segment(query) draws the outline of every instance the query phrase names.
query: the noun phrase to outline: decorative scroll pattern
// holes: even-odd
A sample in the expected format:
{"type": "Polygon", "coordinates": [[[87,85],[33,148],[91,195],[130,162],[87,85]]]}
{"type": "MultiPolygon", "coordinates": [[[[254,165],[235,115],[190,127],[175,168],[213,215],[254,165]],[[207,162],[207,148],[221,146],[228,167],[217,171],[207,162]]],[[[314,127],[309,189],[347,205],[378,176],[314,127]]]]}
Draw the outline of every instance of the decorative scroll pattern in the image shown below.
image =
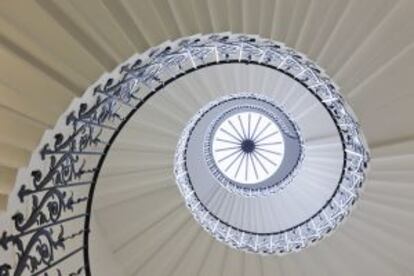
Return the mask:
{"type": "MultiPolygon", "coordinates": [[[[203,213],[204,227],[216,237],[237,247],[260,252],[287,251],[305,246],[310,236],[315,240],[321,238],[321,234],[331,231],[333,221],[341,220],[358,195],[368,157],[357,127],[356,121],[346,109],[342,98],[335,87],[316,65],[294,51],[272,41],[244,35],[213,34],[182,39],[173,43],[149,50],[144,54],[133,57],[87,91],[80,100],[75,100],[59,120],[54,130],[46,133],[38,149],[34,152],[29,167],[21,172],[17,178],[16,195],[20,204],[10,207],[15,213],[11,215],[12,224],[10,231],[3,231],[0,236],[0,250],[14,250],[16,254],[15,263],[0,263],[0,276],[19,275],[90,275],[88,248],[89,221],[94,187],[101,165],[112,142],[125,123],[146,100],[174,79],[203,67],[228,62],[256,63],[275,68],[298,79],[330,109],[344,135],[344,145],[347,151],[345,176],[335,196],[324,210],[304,227],[300,227],[282,235],[264,237],[227,230],[204,210],[198,209],[192,202],[196,199],[189,196],[189,208],[199,216],[203,213]],[[73,263],[77,254],[84,254],[84,263],[73,263]],[[274,246],[266,247],[269,242],[274,246]]],[[[182,193],[190,195],[191,187],[181,185],[182,193]]],[[[182,172],[177,170],[179,177],[182,172]]]]}

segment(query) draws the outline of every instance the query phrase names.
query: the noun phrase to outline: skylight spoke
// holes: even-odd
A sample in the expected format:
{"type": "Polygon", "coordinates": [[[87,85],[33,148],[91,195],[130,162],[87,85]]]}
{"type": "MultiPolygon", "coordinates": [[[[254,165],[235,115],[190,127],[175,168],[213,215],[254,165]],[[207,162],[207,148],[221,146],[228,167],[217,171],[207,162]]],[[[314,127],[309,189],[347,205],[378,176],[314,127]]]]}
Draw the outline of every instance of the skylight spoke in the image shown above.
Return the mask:
{"type": "Polygon", "coordinates": [[[236,150],[234,151],[228,155],[218,160],[219,164],[220,163],[225,160],[226,160],[232,156],[233,156],[238,152],[240,151],[238,150],[236,150]]]}
{"type": "Polygon", "coordinates": [[[241,117],[242,116],[238,115],[238,120],[242,130],[244,140],[245,139],[247,139],[247,135],[245,130],[244,125],[241,119],[241,117]]]}
{"type": "Polygon", "coordinates": [[[237,129],[234,125],[231,120],[228,121],[229,123],[233,129],[237,134],[240,138],[240,140],[243,140],[244,138],[242,134],[237,129]]]}
{"type": "Polygon", "coordinates": [[[248,126],[247,135],[247,139],[250,139],[251,135],[250,137],[251,131],[251,113],[248,113],[248,126]]]}
{"type": "Polygon", "coordinates": [[[255,141],[255,143],[258,143],[267,139],[277,134],[278,132],[279,131],[274,131],[276,132],[273,132],[267,135],[260,139],[255,141]]]}
{"type": "Polygon", "coordinates": [[[254,159],[253,160],[253,155],[252,153],[250,154],[249,155],[252,165],[252,167],[253,167],[256,178],[256,179],[260,179],[259,178],[257,170],[254,159]]]}
{"type": "Polygon", "coordinates": [[[249,162],[249,154],[246,154],[246,159],[245,174],[245,181],[249,180],[248,179],[249,167],[248,160],[249,162]]]}
{"type": "Polygon", "coordinates": [[[277,164],[275,163],[263,154],[258,151],[254,152],[256,153],[260,156],[264,158],[264,159],[270,163],[275,166],[277,166],[277,164]]]}
{"type": "Polygon", "coordinates": [[[249,138],[253,140],[253,136],[254,137],[257,130],[262,119],[262,116],[260,116],[257,122],[256,123],[256,124],[252,133],[250,137],[249,138]]]}
{"type": "Polygon", "coordinates": [[[271,122],[268,122],[265,126],[256,136],[251,139],[254,140],[254,141],[259,138],[262,133],[267,130],[267,129],[271,124],[271,122]]]}
{"type": "Polygon", "coordinates": [[[257,150],[273,154],[277,155],[281,155],[281,153],[279,152],[274,151],[266,149],[260,148],[261,147],[256,147],[257,150]]]}
{"type": "Polygon", "coordinates": [[[241,159],[237,169],[234,176],[236,179],[237,177],[243,162],[246,155],[247,154],[243,153],[242,159],[241,159]]]}
{"type": "Polygon", "coordinates": [[[237,161],[238,160],[240,159],[243,154],[243,153],[241,150],[239,153],[231,163],[225,168],[225,172],[227,172],[237,161]]]}
{"type": "Polygon", "coordinates": [[[283,143],[280,141],[276,142],[266,143],[256,143],[256,146],[261,147],[259,146],[264,146],[279,145],[283,143]]]}
{"type": "Polygon", "coordinates": [[[256,155],[256,153],[252,153],[253,156],[260,165],[267,175],[268,173],[269,175],[269,173],[266,168],[260,160],[256,155]]]}
{"type": "Polygon", "coordinates": [[[240,149],[240,146],[237,146],[233,147],[228,147],[217,149],[214,150],[217,152],[227,151],[235,149],[240,149]]]}
{"type": "Polygon", "coordinates": [[[220,128],[220,130],[237,141],[241,142],[243,140],[241,140],[226,130],[222,128],[220,128]]]}
{"type": "Polygon", "coordinates": [[[220,141],[221,142],[233,144],[237,145],[241,145],[240,144],[239,142],[236,142],[220,138],[216,138],[216,141],[220,141]]]}

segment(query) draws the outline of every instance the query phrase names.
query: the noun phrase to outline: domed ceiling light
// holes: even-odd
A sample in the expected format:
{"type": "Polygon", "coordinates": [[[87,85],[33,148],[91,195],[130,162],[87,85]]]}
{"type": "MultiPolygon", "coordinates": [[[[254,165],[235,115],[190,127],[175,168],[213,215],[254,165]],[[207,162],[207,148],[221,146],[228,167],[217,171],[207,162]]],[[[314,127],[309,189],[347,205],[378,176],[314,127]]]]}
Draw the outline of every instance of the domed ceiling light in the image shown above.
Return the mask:
{"type": "Polygon", "coordinates": [[[232,68],[237,71],[240,66],[256,66],[257,70],[278,78],[283,78],[286,91],[276,91],[280,95],[287,94],[294,100],[286,101],[262,89],[267,85],[258,84],[257,90],[245,91],[219,91],[228,95],[212,101],[199,110],[186,126],[177,145],[174,170],[176,181],[190,211],[203,228],[220,241],[238,249],[261,254],[281,254],[301,250],[330,233],[346,217],[359,195],[369,157],[367,148],[355,117],[331,79],[316,65],[301,54],[276,42],[249,36],[232,36],[212,35],[195,41],[183,41],[176,51],[188,54],[189,59],[183,59],[183,64],[190,59],[194,71],[210,65],[223,66],[228,63],[240,65],[232,68]],[[296,111],[299,104],[307,110],[296,111]]]}

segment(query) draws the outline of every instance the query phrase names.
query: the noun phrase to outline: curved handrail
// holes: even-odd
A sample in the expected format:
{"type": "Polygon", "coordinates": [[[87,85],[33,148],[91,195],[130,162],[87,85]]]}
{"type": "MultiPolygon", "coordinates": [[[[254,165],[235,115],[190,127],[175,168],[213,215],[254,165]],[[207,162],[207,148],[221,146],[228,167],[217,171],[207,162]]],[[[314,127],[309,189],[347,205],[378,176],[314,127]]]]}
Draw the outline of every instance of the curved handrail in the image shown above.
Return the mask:
{"type": "MultiPolygon", "coordinates": [[[[6,218],[1,219],[2,224],[7,225],[0,237],[0,256],[5,259],[0,263],[0,276],[29,274],[36,275],[53,272],[58,275],[78,275],[83,272],[90,276],[89,253],[88,246],[90,221],[94,191],[105,157],[121,129],[129,119],[145,102],[160,89],[180,76],[206,66],[213,64],[229,62],[274,64],[279,69],[306,83],[321,99],[327,105],[334,103],[344,104],[336,88],[324,75],[320,68],[294,52],[288,57],[292,60],[279,60],[281,51],[291,53],[289,49],[272,41],[245,35],[213,34],[203,36],[199,35],[165,43],[142,54],[135,55],[119,66],[110,74],[105,74],[95,83],[89,87],[80,99],[75,99],[57,122],[54,129],[45,132],[38,147],[33,153],[27,168],[19,170],[14,189],[10,196],[6,218]],[[295,65],[288,62],[305,63],[309,70],[298,75],[291,72],[295,65]]],[[[363,179],[363,168],[369,159],[361,140],[361,148],[356,148],[351,152],[360,153],[355,160],[358,174],[363,179]]],[[[348,195],[349,202],[354,202],[358,194],[359,186],[348,195]]],[[[339,119],[356,121],[347,113],[335,115],[344,117],[339,119]]]]}

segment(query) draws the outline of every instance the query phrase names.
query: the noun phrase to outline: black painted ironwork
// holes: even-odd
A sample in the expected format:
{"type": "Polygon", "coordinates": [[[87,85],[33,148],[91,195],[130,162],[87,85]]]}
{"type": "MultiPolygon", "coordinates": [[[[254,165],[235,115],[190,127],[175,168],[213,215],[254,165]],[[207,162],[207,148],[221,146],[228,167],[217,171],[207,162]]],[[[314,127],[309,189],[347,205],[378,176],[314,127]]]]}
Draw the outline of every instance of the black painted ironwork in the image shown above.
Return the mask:
{"type": "MultiPolygon", "coordinates": [[[[114,77],[106,77],[106,80],[87,91],[79,104],[75,103],[57,124],[55,130],[51,132],[53,138],[44,137],[44,144],[34,153],[35,159],[26,171],[31,181],[20,182],[24,177],[17,178],[19,206],[11,217],[11,227],[0,234],[0,248],[5,251],[12,250],[16,253],[16,263],[0,263],[0,276],[21,275],[90,275],[89,254],[89,228],[94,191],[103,162],[112,144],[125,124],[148,99],[167,84],[184,75],[204,67],[226,62],[249,63],[273,67],[287,74],[296,65],[286,62],[276,67],[276,60],[281,56],[279,51],[283,46],[268,40],[263,40],[258,43],[255,38],[242,35],[231,36],[216,34],[208,36],[185,38],[169,46],[152,49],[145,54],[129,61],[114,72],[114,77]],[[79,263],[74,271],[64,271],[64,264],[79,254],[83,254],[83,263],[79,263]],[[84,221],[82,228],[74,230],[66,225],[79,220],[84,221]]],[[[300,81],[308,86],[316,79],[315,85],[321,85],[322,90],[326,81],[318,79],[319,69],[312,64],[306,64],[311,70],[301,76],[300,81]]],[[[331,116],[343,117],[344,122],[354,119],[340,113],[331,116]]],[[[330,104],[343,100],[337,95],[331,95],[336,97],[330,104]]],[[[301,56],[291,56],[292,59],[302,60],[301,56]]]]}

